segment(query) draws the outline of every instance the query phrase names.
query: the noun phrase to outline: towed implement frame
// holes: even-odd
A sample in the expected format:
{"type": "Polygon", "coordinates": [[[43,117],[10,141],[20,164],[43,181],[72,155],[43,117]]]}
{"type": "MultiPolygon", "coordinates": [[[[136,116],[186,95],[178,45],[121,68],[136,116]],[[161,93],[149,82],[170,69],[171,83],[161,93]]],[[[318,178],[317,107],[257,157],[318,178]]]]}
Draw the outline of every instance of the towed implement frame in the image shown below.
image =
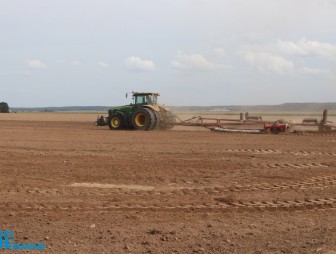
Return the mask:
{"type": "Polygon", "coordinates": [[[333,123],[327,120],[328,116],[328,110],[324,109],[322,118],[319,122],[317,119],[305,119],[300,123],[294,123],[287,121],[282,120],[272,121],[266,121],[262,120],[262,116],[250,116],[248,112],[244,114],[240,113],[240,119],[207,117],[199,116],[195,116],[191,118],[186,120],[182,120],[176,116],[177,121],[174,125],[185,126],[198,126],[208,128],[213,131],[228,132],[257,133],[256,134],[264,133],[268,133],[277,134],[281,132],[285,132],[292,128],[296,126],[314,127],[318,127],[318,131],[330,131],[336,129],[336,125],[333,125],[333,123]],[[258,125],[263,127],[260,129],[242,129],[241,127],[249,127],[258,125]],[[240,126],[239,129],[227,128],[230,126],[240,126]]]}

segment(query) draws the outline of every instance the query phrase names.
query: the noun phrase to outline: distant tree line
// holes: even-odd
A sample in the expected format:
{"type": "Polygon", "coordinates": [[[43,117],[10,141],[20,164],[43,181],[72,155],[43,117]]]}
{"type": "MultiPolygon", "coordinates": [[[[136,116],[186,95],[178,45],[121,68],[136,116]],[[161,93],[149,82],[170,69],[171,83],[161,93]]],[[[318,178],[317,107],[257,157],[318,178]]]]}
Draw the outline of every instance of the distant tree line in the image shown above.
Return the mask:
{"type": "Polygon", "coordinates": [[[7,103],[5,102],[1,102],[0,105],[0,113],[9,113],[9,107],[7,103]]]}

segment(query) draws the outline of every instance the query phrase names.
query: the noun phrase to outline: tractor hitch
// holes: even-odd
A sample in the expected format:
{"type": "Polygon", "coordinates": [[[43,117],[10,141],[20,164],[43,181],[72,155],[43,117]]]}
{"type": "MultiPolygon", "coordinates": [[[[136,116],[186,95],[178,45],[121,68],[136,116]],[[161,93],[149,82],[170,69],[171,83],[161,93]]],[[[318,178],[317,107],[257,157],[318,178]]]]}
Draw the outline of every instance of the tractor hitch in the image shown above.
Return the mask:
{"type": "Polygon", "coordinates": [[[97,126],[106,126],[108,121],[107,117],[105,117],[102,115],[100,116],[98,116],[96,121],[95,124],[97,126]]]}

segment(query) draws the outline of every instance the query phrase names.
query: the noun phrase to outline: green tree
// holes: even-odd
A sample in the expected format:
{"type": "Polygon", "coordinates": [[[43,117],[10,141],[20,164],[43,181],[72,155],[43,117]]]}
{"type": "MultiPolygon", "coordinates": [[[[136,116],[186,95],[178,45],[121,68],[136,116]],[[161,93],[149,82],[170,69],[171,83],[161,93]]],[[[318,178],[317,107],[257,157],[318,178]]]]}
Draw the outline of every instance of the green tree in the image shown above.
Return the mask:
{"type": "Polygon", "coordinates": [[[0,105],[0,113],[9,113],[9,107],[7,103],[5,102],[1,102],[0,105]]]}

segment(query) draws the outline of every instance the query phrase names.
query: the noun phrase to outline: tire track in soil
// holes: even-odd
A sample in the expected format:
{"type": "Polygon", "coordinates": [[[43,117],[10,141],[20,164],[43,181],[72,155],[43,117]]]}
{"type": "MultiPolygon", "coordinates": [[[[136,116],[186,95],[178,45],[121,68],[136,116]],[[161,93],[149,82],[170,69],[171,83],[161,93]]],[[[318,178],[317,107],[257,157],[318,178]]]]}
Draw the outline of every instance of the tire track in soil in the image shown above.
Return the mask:
{"type": "MultiPolygon", "coordinates": [[[[281,154],[308,155],[317,155],[336,156],[336,153],[327,152],[307,151],[287,151],[272,149],[225,149],[223,150],[216,151],[212,151],[213,153],[217,152],[218,153],[222,152],[229,153],[242,153],[263,154],[281,154]]],[[[56,149],[43,151],[40,149],[29,147],[17,147],[13,148],[3,147],[0,150],[0,152],[20,152],[41,155],[42,152],[42,154],[46,154],[49,152],[55,152],[55,151],[64,153],[68,154],[72,152],[73,152],[76,156],[78,151],[74,151],[66,149],[56,149]]],[[[83,151],[88,154],[90,154],[93,152],[110,152],[110,150],[106,149],[104,150],[95,150],[81,151],[81,156],[83,151]]],[[[196,150],[199,152],[208,152],[208,150],[196,150]]],[[[335,142],[336,140],[330,140],[326,142],[335,142]]]]}
{"type": "Polygon", "coordinates": [[[217,152],[234,153],[244,153],[261,154],[278,154],[283,152],[281,150],[265,149],[225,149],[217,152]]]}
{"type": "Polygon", "coordinates": [[[309,136],[324,137],[336,137],[336,132],[330,133],[325,133],[315,132],[317,133],[309,132],[297,132],[293,134],[296,134],[294,135],[305,136],[309,136]]]}
{"type": "Polygon", "coordinates": [[[296,151],[289,151],[291,152],[286,152],[297,156],[307,156],[311,155],[328,156],[336,156],[336,153],[329,152],[325,152],[309,151],[300,151],[294,152],[296,151]]]}
{"type": "Polygon", "coordinates": [[[327,152],[309,151],[287,151],[268,149],[225,149],[218,152],[233,153],[243,153],[262,154],[290,154],[302,156],[314,155],[327,156],[336,156],[336,153],[331,152],[327,152]]]}
{"type": "Polygon", "coordinates": [[[164,210],[187,209],[240,209],[313,209],[315,208],[336,210],[336,198],[325,198],[298,200],[255,201],[221,202],[219,198],[215,198],[220,202],[213,203],[193,204],[174,205],[142,204],[108,204],[90,203],[86,202],[82,205],[71,205],[43,203],[36,204],[24,203],[16,204],[18,203],[10,203],[2,204],[0,207],[7,211],[14,210],[25,211],[29,212],[34,210],[45,211],[61,210],[68,211],[99,211],[122,210],[144,210],[148,209],[153,210],[164,210]]]}
{"type": "Polygon", "coordinates": [[[292,189],[310,189],[314,188],[321,189],[331,188],[336,186],[336,178],[335,174],[330,176],[322,176],[312,177],[300,182],[286,182],[274,184],[267,183],[267,182],[255,184],[239,185],[232,185],[225,187],[218,186],[212,187],[201,186],[199,187],[159,187],[159,190],[140,190],[117,188],[103,188],[75,187],[69,186],[60,188],[44,189],[36,187],[34,188],[24,187],[5,190],[1,191],[10,194],[20,193],[29,194],[63,196],[107,196],[112,194],[133,196],[166,195],[197,195],[201,194],[206,195],[210,195],[231,192],[262,191],[270,191],[292,189]]]}
{"type": "Polygon", "coordinates": [[[300,164],[294,163],[295,164],[289,163],[256,163],[255,167],[264,167],[272,169],[291,169],[289,168],[296,169],[305,169],[324,168],[329,168],[330,166],[324,163],[316,162],[312,163],[304,163],[300,164]]]}

